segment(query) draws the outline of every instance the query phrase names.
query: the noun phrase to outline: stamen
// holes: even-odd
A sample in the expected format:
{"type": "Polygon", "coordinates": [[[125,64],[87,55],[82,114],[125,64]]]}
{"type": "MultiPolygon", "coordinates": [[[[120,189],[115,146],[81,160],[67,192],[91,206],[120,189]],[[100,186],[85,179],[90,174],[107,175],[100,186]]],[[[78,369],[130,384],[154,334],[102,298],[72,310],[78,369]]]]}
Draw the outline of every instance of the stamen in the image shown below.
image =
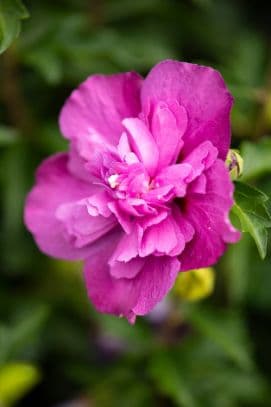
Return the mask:
{"type": "Polygon", "coordinates": [[[113,188],[113,189],[117,187],[120,184],[117,182],[119,175],[117,174],[112,174],[112,175],[108,177],[108,182],[111,188],[113,188]]]}

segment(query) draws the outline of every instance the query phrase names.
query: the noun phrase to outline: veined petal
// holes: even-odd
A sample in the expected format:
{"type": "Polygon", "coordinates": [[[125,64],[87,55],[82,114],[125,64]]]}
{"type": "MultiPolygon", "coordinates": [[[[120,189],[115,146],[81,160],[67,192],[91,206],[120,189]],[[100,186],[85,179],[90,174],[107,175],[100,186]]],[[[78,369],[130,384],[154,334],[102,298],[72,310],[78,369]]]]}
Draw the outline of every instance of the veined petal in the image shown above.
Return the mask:
{"type": "Polygon", "coordinates": [[[229,149],[231,132],[230,129],[230,112],[233,101],[233,99],[227,88],[223,79],[219,72],[209,67],[170,60],[166,60],[158,64],[150,71],[143,84],[141,96],[143,112],[146,117],[151,117],[153,106],[162,101],[168,104],[176,101],[183,106],[188,114],[187,128],[182,138],[183,143],[182,152],[189,153],[198,145],[202,142],[208,140],[218,149],[219,157],[224,160],[229,149]]]}
{"type": "Polygon", "coordinates": [[[149,312],[167,293],[173,285],[180,268],[180,262],[175,258],[171,258],[166,256],[157,258],[153,256],[148,257],[140,272],[133,278],[116,278],[111,275],[108,260],[112,254],[119,236],[119,231],[114,231],[105,238],[101,238],[98,242],[93,245],[93,249],[90,256],[85,262],[84,273],[88,294],[92,302],[99,311],[126,317],[130,323],[134,323],[137,315],[143,315],[149,312]]]}
{"type": "Polygon", "coordinates": [[[114,278],[110,273],[109,259],[115,249],[122,232],[116,229],[92,245],[92,250],[84,265],[84,274],[88,295],[94,305],[98,311],[127,317],[131,314],[131,310],[136,302],[137,294],[134,289],[133,279],[122,278],[118,279],[114,278]]]}
{"type": "Polygon", "coordinates": [[[205,194],[191,193],[186,199],[184,217],[193,227],[195,231],[193,238],[185,247],[185,249],[180,256],[180,260],[182,264],[182,270],[187,270],[197,268],[206,267],[215,263],[225,250],[227,243],[234,243],[240,239],[240,233],[230,224],[229,217],[229,211],[233,204],[233,185],[230,179],[228,171],[225,166],[224,162],[217,160],[205,173],[207,181],[205,194]]]}
{"type": "Polygon", "coordinates": [[[141,271],[134,280],[134,289],[137,294],[136,303],[132,310],[135,315],[144,315],[151,311],[158,302],[161,301],[172,287],[180,269],[180,263],[176,258],[172,258],[165,256],[160,257],[150,256],[147,260],[141,271]]]}
{"type": "Polygon", "coordinates": [[[107,144],[116,146],[123,129],[121,121],[127,117],[136,117],[140,111],[140,99],[139,94],[142,82],[142,78],[137,74],[133,72],[111,75],[94,75],[90,77],[75,90],[67,100],[60,114],[60,127],[63,135],[67,138],[77,140],[86,138],[90,134],[95,142],[95,135],[101,139],[107,144]]]}

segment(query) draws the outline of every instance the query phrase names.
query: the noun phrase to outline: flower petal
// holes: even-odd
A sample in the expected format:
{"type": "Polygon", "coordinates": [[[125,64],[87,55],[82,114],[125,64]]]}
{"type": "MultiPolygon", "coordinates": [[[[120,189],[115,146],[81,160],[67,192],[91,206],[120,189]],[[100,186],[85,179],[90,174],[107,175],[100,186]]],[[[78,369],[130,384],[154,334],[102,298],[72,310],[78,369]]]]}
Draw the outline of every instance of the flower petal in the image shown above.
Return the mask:
{"type": "Polygon", "coordinates": [[[184,107],[179,105],[177,101],[172,102],[170,105],[164,102],[159,102],[155,105],[150,127],[159,149],[159,169],[163,168],[173,163],[175,163],[183,143],[182,139],[187,127],[187,113],[184,107]]]}
{"type": "Polygon", "coordinates": [[[190,154],[188,154],[182,162],[183,165],[186,164],[191,166],[192,170],[190,174],[187,178],[187,183],[192,181],[202,174],[203,171],[209,168],[213,164],[217,157],[218,152],[216,147],[214,147],[210,141],[205,141],[197,146],[190,154]]]}
{"type": "Polygon", "coordinates": [[[111,213],[107,206],[108,199],[104,190],[92,196],[75,202],[62,204],[56,209],[56,218],[62,222],[68,235],[74,243],[74,246],[79,248],[91,243],[98,239],[117,225],[116,219],[111,213]]]}
{"type": "Polygon", "coordinates": [[[233,99],[226,86],[222,77],[219,72],[211,68],[177,61],[168,60],[160,63],[153,68],[148,75],[143,84],[141,95],[144,114],[149,117],[154,106],[162,101],[168,104],[172,103],[176,101],[185,108],[188,115],[187,129],[182,139],[184,144],[182,149],[186,154],[193,150],[198,144],[206,140],[211,141],[218,150],[220,159],[225,159],[230,143],[230,112],[233,101],[233,99]]]}
{"type": "Polygon", "coordinates": [[[128,118],[122,121],[124,126],[128,131],[128,137],[132,148],[134,152],[143,164],[151,176],[155,173],[157,166],[158,162],[159,154],[158,148],[152,135],[143,121],[137,118],[128,118]]]}
{"type": "Polygon", "coordinates": [[[111,75],[94,75],[90,77],[75,90],[67,100],[61,111],[60,118],[60,127],[64,136],[70,139],[77,139],[84,138],[91,134],[94,136],[97,135],[110,145],[117,145],[118,141],[123,129],[121,122],[126,117],[133,117],[137,116],[140,110],[140,102],[139,95],[142,79],[139,75],[133,72],[111,75]]]}
{"type": "Polygon", "coordinates": [[[39,168],[37,173],[36,184],[30,193],[27,198],[24,217],[26,225],[33,235],[41,251],[51,256],[66,259],[83,259],[88,253],[88,247],[76,248],[68,235],[64,224],[56,216],[57,208],[62,204],[74,202],[96,193],[100,188],[89,184],[72,176],[67,169],[68,158],[68,154],[57,154],[44,161],[39,168]]]}
{"type": "Polygon", "coordinates": [[[233,204],[233,185],[229,178],[229,174],[224,164],[221,160],[217,160],[213,166],[205,172],[207,182],[205,194],[192,193],[186,198],[184,214],[185,218],[191,223],[195,230],[194,238],[187,244],[184,251],[180,256],[181,265],[182,270],[186,270],[204,267],[214,264],[223,253],[226,247],[226,243],[233,243],[239,240],[241,234],[230,224],[229,217],[229,211],[233,204]]]}
{"type": "Polygon", "coordinates": [[[124,262],[128,262],[132,259],[138,256],[138,237],[137,228],[133,228],[133,229],[130,234],[123,233],[112,256],[110,260],[110,264],[112,265],[115,261],[124,262]]]}
{"type": "Polygon", "coordinates": [[[155,179],[155,185],[162,186],[168,185],[172,185],[174,188],[175,195],[179,197],[183,197],[185,195],[187,186],[187,180],[194,171],[194,170],[191,164],[182,163],[180,164],[175,164],[167,167],[162,170],[155,179]]]}
{"type": "Polygon", "coordinates": [[[120,278],[133,279],[140,271],[144,265],[146,261],[146,259],[138,257],[136,257],[127,262],[123,262],[117,261],[110,265],[110,274],[114,277],[119,279],[120,278]]]}
{"type": "Polygon", "coordinates": [[[161,301],[172,287],[180,269],[180,264],[177,259],[166,256],[159,257],[149,256],[141,271],[134,280],[134,289],[137,294],[136,303],[132,310],[135,315],[144,315],[151,311],[158,302],[161,301]]]}
{"type": "Polygon", "coordinates": [[[166,219],[157,224],[151,226],[144,231],[141,241],[139,245],[139,252],[140,256],[144,257],[153,254],[159,256],[164,255],[175,256],[180,253],[184,249],[185,243],[184,237],[174,219],[170,214],[166,219]]]}
{"type": "Polygon", "coordinates": [[[150,256],[146,261],[144,266],[135,278],[114,278],[110,273],[110,267],[107,262],[114,250],[119,237],[120,232],[117,230],[100,239],[100,240],[93,245],[92,253],[85,263],[84,273],[88,294],[92,302],[100,312],[108,313],[126,317],[131,323],[135,322],[136,315],[143,315],[147,313],[165,296],[172,286],[180,268],[180,262],[175,258],[165,257],[167,256],[157,258],[150,256]]]}
{"type": "Polygon", "coordinates": [[[88,295],[94,305],[98,311],[127,317],[131,314],[131,310],[136,302],[137,294],[134,289],[134,279],[118,278],[114,278],[110,273],[109,259],[112,255],[115,249],[122,232],[117,229],[92,245],[92,250],[90,255],[85,262],[84,270],[84,274],[88,295]]]}

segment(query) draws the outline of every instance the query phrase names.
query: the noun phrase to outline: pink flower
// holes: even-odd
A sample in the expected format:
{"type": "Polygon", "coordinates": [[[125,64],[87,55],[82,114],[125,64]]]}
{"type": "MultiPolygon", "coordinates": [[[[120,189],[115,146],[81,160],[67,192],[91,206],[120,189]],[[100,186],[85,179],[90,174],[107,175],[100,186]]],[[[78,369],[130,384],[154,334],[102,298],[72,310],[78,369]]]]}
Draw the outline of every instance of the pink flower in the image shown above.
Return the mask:
{"type": "Polygon", "coordinates": [[[228,215],[233,202],[233,186],[224,163],[230,144],[230,112],[233,100],[220,74],[212,68],[174,61],[163,61],[154,67],[144,81],[137,73],[126,73],[109,76],[95,75],[88,78],[68,99],[60,113],[60,127],[63,134],[70,142],[69,153],[56,154],[43,162],[37,172],[36,184],[28,196],[25,211],[25,222],[41,250],[51,256],[64,259],[83,259],[85,279],[89,297],[99,311],[124,316],[133,323],[137,315],[145,315],[168,293],[180,271],[209,266],[216,262],[226,249],[226,243],[237,242],[240,233],[231,226],[228,215]]]}

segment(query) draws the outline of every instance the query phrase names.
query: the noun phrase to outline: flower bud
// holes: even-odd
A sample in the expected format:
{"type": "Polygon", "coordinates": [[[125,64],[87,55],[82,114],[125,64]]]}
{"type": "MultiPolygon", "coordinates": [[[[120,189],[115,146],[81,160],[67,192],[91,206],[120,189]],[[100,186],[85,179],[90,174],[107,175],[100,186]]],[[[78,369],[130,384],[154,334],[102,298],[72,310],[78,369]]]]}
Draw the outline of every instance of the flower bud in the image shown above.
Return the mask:
{"type": "Polygon", "coordinates": [[[207,267],[209,268],[204,268],[191,270],[186,272],[181,272],[177,278],[175,283],[174,290],[175,295],[183,299],[190,301],[197,301],[202,299],[206,297],[212,293],[214,288],[215,273],[213,268],[207,267]]]}
{"type": "Polygon", "coordinates": [[[235,180],[241,176],[243,172],[243,159],[240,154],[238,150],[232,149],[230,149],[227,155],[226,162],[226,164],[229,170],[230,174],[232,180],[235,180]]]}

